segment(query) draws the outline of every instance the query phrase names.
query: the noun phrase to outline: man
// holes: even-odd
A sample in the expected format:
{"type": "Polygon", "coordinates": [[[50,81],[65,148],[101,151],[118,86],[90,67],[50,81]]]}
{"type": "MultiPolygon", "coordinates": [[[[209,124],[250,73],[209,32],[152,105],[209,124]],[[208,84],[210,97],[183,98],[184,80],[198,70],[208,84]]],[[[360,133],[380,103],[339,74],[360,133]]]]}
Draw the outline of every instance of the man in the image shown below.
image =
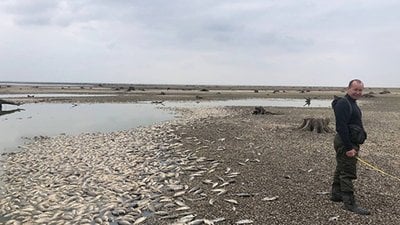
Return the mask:
{"type": "Polygon", "coordinates": [[[337,133],[334,140],[334,146],[336,153],[336,160],[337,164],[333,179],[331,199],[332,201],[339,202],[343,201],[344,205],[343,208],[360,215],[370,215],[369,211],[358,206],[354,197],[354,189],[352,180],[356,179],[356,165],[357,161],[356,157],[360,149],[360,144],[362,144],[366,138],[366,134],[362,122],[362,113],[355,101],[362,97],[362,92],[364,88],[364,84],[361,80],[355,79],[349,82],[347,89],[347,94],[342,98],[335,99],[332,103],[336,120],[336,129],[337,133]]]}

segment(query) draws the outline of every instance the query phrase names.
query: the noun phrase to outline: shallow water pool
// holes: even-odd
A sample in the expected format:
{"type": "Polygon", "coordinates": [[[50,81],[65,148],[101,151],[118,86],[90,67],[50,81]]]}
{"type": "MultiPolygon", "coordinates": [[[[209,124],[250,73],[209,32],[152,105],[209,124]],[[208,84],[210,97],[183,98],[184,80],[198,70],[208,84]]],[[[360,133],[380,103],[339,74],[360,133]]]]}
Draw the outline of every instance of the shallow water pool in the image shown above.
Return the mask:
{"type": "MultiPolygon", "coordinates": [[[[61,134],[77,134],[87,132],[106,132],[129,129],[141,126],[146,126],[158,122],[172,119],[174,116],[171,112],[161,109],[154,104],[142,103],[125,103],[80,104],[76,105],[68,104],[49,104],[26,104],[18,107],[25,110],[0,116],[0,153],[14,151],[19,144],[24,143],[24,137],[31,138],[35,136],[55,136],[61,134]]],[[[5,111],[17,108],[16,106],[2,106],[5,111]]]]}

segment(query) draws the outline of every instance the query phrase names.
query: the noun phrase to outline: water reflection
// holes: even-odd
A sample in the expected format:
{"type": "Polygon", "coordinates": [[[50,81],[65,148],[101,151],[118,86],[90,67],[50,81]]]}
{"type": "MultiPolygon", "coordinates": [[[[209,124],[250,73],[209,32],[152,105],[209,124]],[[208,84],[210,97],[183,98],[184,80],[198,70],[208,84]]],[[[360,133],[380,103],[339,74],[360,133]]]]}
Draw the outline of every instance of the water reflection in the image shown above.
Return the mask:
{"type": "Polygon", "coordinates": [[[254,98],[252,99],[244,99],[230,100],[208,101],[187,101],[183,102],[175,101],[164,101],[163,104],[168,107],[200,107],[233,106],[262,106],[283,107],[303,107],[307,105],[307,107],[330,107],[332,100],[326,99],[312,99],[309,104],[304,105],[305,99],[294,99],[272,98],[254,98]]]}
{"type": "Polygon", "coordinates": [[[23,137],[31,138],[35,136],[55,136],[63,133],[68,134],[77,134],[87,132],[106,132],[129,129],[141,126],[146,126],[158,122],[172,119],[175,116],[168,111],[164,110],[152,104],[144,103],[129,104],[125,103],[117,104],[110,103],[98,104],[80,104],[76,105],[68,104],[41,103],[39,104],[26,104],[22,107],[26,110],[17,109],[6,111],[19,111],[19,113],[7,114],[0,117],[0,153],[14,151],[18,145],[23,144],[23,137]]]}
{"type": "Polygon", "coordinates": [[[26,97],[30,98],[39,97],[100,97],[113,96],[117,96],[117,94],[61,94],[52,93],[48,94],[0,94],[0,98],[22,98],[26,97]]]}

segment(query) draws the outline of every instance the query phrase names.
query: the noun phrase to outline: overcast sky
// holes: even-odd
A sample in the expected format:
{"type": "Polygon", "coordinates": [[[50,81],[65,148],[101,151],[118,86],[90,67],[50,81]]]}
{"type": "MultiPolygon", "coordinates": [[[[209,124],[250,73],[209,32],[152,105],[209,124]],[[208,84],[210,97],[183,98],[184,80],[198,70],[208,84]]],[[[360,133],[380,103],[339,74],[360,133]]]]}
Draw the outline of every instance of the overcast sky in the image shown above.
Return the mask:
{"type": "Polygon", "coordinates": [[[400,1],[393,0],[200,0],[15,0],[0,0],[0,81],[67,82],[95,82],[173,84],[279,85],[345,86],[352,77],[362,79],[366,86],[400,87],[400,1]]]}

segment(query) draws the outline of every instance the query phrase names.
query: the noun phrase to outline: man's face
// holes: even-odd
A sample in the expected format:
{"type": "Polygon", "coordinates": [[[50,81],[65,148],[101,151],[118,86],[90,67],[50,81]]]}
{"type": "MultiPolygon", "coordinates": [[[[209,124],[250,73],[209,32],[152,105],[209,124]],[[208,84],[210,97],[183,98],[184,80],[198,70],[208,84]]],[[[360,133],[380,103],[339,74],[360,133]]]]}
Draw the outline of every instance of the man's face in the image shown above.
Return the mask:
{"type": "Polygon", "coordinates": [[[361,98],[364,87],[363,83],[361,82],[354,81],[351,85],[347,90],[347,94],[352,98],[356,100],[359,100],[357,99],[361,98]]]}

